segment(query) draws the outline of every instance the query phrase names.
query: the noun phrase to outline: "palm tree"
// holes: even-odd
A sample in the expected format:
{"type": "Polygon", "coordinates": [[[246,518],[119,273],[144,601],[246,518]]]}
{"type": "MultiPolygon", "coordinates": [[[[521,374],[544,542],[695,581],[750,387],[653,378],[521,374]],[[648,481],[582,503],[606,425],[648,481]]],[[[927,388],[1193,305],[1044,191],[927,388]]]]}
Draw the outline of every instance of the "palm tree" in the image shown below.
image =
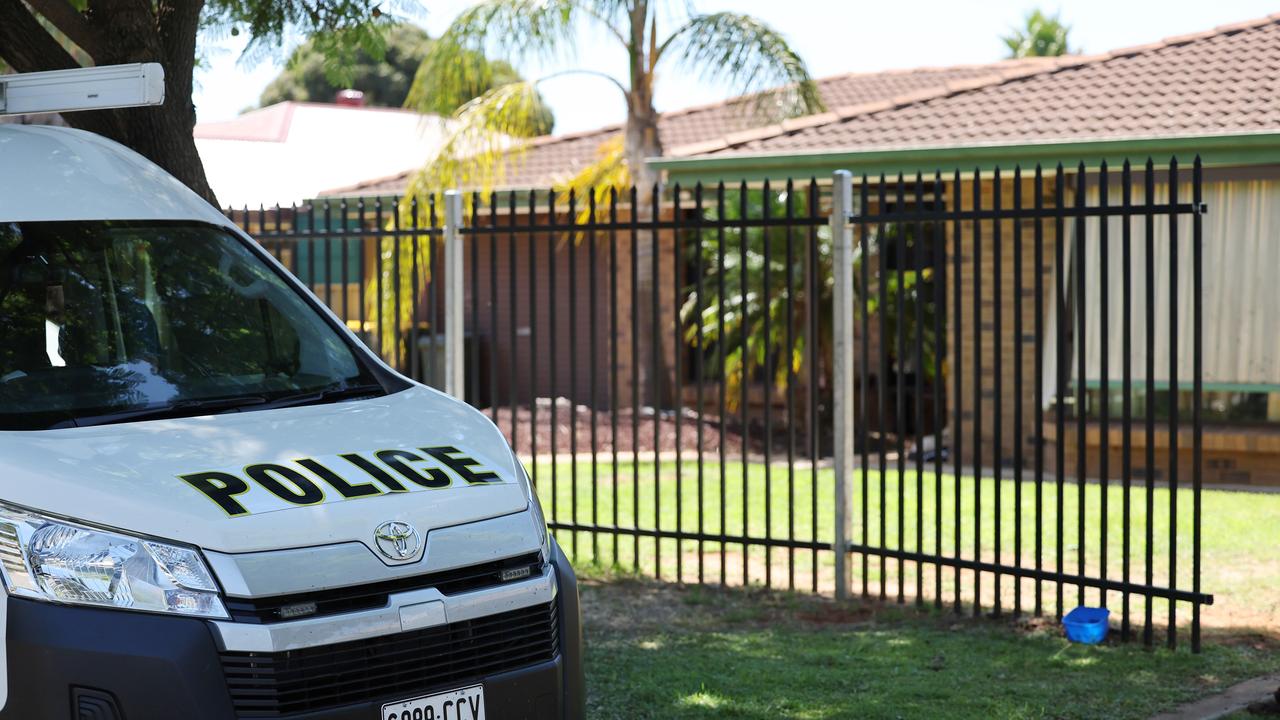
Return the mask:
{"type": "MultiPolygon", "coordinates": [[[[500,58],[518,65],[522,60],[568,60],[567,66],[545,77],[499,85],[462,107],[456,114],[456,123],[435,159],[413,179],[409,195],[417,198],[457,185],[482,189],[494,187],[519,159],[537,116],[537,86],[551,78],[572,73],[601,79],[623,96],[627,110],[623,141],[604,144],[595,164],[579,174],[570,184],[603,200],[604,193],[631,183],[641,189],[633,212],[641,221],[652,216],[651,198],[658,179],[644,161],[664,153],[655,96],[660,73],[690,73],[744,97],[742,112],[752,114],[762,123],[822,111],[822,103],[805,63],[780,33],[752,16],[735,12],[699,13],[685,0],[482,0],[461,13],[434,46],[417,75],[411,96],[425,106],[438,94],[456,94],[457,88],[482,85],[492,71],[484,57],[500,58]],[[590,30],[614,40],[625,52],[628,62],[626,76],[617,77],[596,67],[572,65],[575,37],[590,30]]],[[[640,293],[652,291],[646,264],[652,261],[653,238],[641,233],[640,293]]],[[[660,340],[648,307],[641,310],[638,337],[660,340]]],[[[646,394],[654,405],[663,401],[653,390],[656,383],[645,380],[646,394]]]]}
{"type": "Polygon", "coordinates": [[[624,160],[635,185],[647,189],[657,179],[643,161],[662,154],[663,147],[654,100],[659,71],[693,73],[736,94],[751,96],[744,111],[756,114],[762,122],[821,111],[823,105],[805,64],[781,34],[751,15],[729,12],[702,14],[692,11],[686,3],[643,0],[483,0],[461,13],[432,49],[416,77],[412,98],[426,106],[439,94],[456,96],[458,87],[476,87],[492,70],[484,57],[502,58],[516,64],[524,60],[572,59],[577,33],[598,29],[626,50],[629,72],[621,78],[596,68],[568,66],[541,78],[513,81],[493,88],[459,110],[457,124],[440,153],[419,177],[418,187],[435,190],[461,181],[478,189],[493,186],[524,146],[511,139],[528,137],[537,119],[536,86],[553,77],[574,74],[597,77],[619,91],[626,103],[625,143],[615,152],[603,153],[593,177],[601,177],[601,169],[624,160]],[[660,33],[660,24],[670,21],[674,26],[670,32],[660,33]]]}
{"type": "Polygon", "coordinates": [[[1025,16],[1023,28],[1012,28],[1010,34],[1001,38],[1009,50],[1009,58],[1040,57],[1049,57],[1065,55],[1074,52],[1069,48],[1068,35],[1071,28],[1061,22],[1059,14],[1047,15],[1037,8],[1025,16]]]}

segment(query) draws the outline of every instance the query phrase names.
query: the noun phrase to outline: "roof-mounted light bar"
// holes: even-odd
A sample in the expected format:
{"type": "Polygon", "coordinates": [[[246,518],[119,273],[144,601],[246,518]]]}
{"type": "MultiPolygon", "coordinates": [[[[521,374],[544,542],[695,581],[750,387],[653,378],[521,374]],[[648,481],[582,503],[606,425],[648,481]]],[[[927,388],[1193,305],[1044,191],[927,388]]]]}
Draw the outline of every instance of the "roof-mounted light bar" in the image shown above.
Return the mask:
{"type": "Polygon", "coordinates": [[[0,75],[0,115],[49,113],[160,105],[164,99],[164,72],[160,63],[141,63],[8,75],[0,75]]]}

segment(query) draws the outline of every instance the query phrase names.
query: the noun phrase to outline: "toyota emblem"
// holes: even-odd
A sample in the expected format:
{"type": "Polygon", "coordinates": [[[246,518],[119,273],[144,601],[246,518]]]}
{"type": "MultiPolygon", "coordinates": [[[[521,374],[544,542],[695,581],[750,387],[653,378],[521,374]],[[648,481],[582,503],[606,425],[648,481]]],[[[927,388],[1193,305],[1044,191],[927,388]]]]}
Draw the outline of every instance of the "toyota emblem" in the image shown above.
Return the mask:
{"type": "Polygon", "coordinates": [[[390,521],[381,524],[375,529],[374,536],[378,550],[386,557],[392,560],[404,560],[414,557],[420,549],[420,537],[418,532],[411,524],[401,521],[390,521]]]}

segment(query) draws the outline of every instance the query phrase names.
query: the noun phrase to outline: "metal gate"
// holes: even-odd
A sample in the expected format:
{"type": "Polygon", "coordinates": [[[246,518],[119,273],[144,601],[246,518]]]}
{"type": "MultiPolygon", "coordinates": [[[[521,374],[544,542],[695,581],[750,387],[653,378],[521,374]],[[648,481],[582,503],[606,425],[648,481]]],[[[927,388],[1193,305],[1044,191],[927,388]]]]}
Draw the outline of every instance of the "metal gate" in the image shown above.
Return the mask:
{"type": "Polygon", "coordinates": [[[1153,643],[1160,624],[1174,645],[1180,607],[1190,606],[1192,648],[1199,647],[1201,606],[1213,601],[1200,587],[1201,353],[1201,170],[1147,162],[1142,168],[1089,166],[853,177],[595,192],[584,198],[551,190],[479,194],[446,193],[440,213],[436,197],[328,201],[298,208],[232,213],[389,362],[410,375],[464,397],[490,416],[526,460],[553,528],[577,563],[596,563],[686,583],[749,584],[881,597],[973,612],[1054,614],[1085,604],[1116,607],[1123,634],[1153,643]]]}
{"type": "Polygon", "coordinates": [[[1138,616],[1144,641],[1151,644],[1156,621],[1166,622],[1168,646],[1176,646],[1179,604],[1190,604],[1192,649],[1200,648],[1200,607],[1213,601],[1200,588],[1202,237],[1201,167],[1198,157],[1189,175],[1173,159],[1164,167],[1109,166],[978,172],[868,178],[836,174],[836,265],[853,276],[834,280],[850,291],[836,299],[853,320],[837,364],[837,472],[849,482],[838,527],[849,547],[862,594],[906,598],[980,612],[1062,612],[1083,604],[1117,608],[1123,636],[1130,637],[1138,616]],[[838,458],[857,443],[857,468],[838,458]],[[1189,567],[1178,565],[1189,542],[1189,567]],[[1178,446],[1189,435],[1190,458],[1178,446]]]}

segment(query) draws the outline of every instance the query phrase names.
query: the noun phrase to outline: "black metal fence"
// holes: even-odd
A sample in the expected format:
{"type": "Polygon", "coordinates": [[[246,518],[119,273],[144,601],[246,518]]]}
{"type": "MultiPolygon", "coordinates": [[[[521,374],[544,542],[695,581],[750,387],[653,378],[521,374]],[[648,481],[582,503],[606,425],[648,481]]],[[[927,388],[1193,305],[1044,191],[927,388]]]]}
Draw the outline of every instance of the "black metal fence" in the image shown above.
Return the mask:
{"type": "MultiPolygon", "coordinates": [[[[1190,605],[1192,647],[1199,649],[1201,606],[1213,600],[1200,589],[1201,173],[1147,163],[1142,169],[1087,167],[856,178],[854,214],[830,218],[832,184],[815,180],[601,192],[582,197],[550,190],[468,196],[455,234],[462,246],[466,399],[489,414],[528,463],[550,522],[576,562],[623,568],[681,582],[747,584],[836,592],[837,564],[853,558],[853,592],[975,612],[1062,613],[1077,604],[1118,605],[1122,633],[1153,643],[1155,624],[1166,624],[1168,644],[1175,644],[1179,604],[1190,605]],[[854,465],[847,478],[834,476],[833,371],[838,347],[854,353],[854,465]],[[834,289],[832,228],[853,233],[853,287],[844,295],[834,289]],[[836,337],[834,297],[852,297],[848,338],[836,337]],[[1179,450],[1179,436],[1190,432],[1191,457],[1179,450]],[[847,548],[835,548],[840,527],[847,527],[847,548]],[[1189,326],[1189,346],[1176,334],[1189,326]]],[[[234,212],[235,216],[392,364],[425,382],[440,385],[446,318],[440,256],[450,234],[434,203],[385,198],[323,202],[295,209],[234,212]]]]}

